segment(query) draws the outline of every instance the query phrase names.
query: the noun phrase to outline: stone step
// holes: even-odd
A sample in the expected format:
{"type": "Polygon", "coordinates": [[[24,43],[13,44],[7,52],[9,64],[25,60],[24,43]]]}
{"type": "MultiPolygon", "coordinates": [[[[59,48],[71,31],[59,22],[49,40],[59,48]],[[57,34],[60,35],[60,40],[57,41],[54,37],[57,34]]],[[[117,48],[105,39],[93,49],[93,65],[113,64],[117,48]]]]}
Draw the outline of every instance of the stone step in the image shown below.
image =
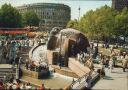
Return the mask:
{"type": "Polygon", "coordinates": [[[0,72],[11,72],[15,70],[12,69],[0,69],[0,72]]]}
{"type": "Polygon", "coordinates": [[[79,69],[78,67],[74,64],[73,63],[69,63],[69,67],[72,71],[77,71],[77,72],[75,72],[80,77],[84,75],[84,72],[79,69]],[[77,73],[78,72],[78,73],[77,73]]]}
{"type": "Polygon", "coordinates": [[[3,77],[7,75],[5,74],[13,74],[15,78],[16,74],[16,68],[14,69],[13,70],[12,65],[8,64],[0,64],[0,79],[1,79],[5,78],[3,77]]]}
{"type": "Polygon", "coordinates": [[[6,71],[2,70],[4,71],[0,71],[0,73],[7,72],[5,73],[16,72],[16,70],[9,70],[11,71],[5,70],[6,71]]]}
{"type": "Polygon", "coordinates": [[[7,74],[11,74],[16,75],[16,73],[0,73],[0,76],[5,76],[7,74]]]}
{"type": "Polygon", "coordinates": [[[14,77],[16,77],[16,72],[8,72],[10,73],[4,72],[0,72],[0,79],[1,79],[5,78],[3,77],[7,75],[5,74],[13,74],[14,77]]]}
{"type": "Polygon", "coordinates": [[[0,79],[3,79],[5,77],[1,76],[0,75],[0,79]]]}
{"type": "Polygon", "coordinates": [[[70,69],[80,77],[81,77],[86,74],[90,72],[90,69],[86,66],[85,66],[78,61],[74,59],[76,58],[69,58],[69,60],[68,65],[70,69]]]}
{"type": "Polygon", "coordinates": [[[74,63],[79,66],[79,67],[83,72],[88,73],[90,70],[88,67],[83,65],[83,64],[76,60],[73,60],[73,64],[74,63]]]}
{"type": "MultiPolygon", "coordinates": [[[[4,76],[0,76],[0,79],[4,79],[4,76]]],[[[16,75],[13,77],[16,78],[16,75]]]]}

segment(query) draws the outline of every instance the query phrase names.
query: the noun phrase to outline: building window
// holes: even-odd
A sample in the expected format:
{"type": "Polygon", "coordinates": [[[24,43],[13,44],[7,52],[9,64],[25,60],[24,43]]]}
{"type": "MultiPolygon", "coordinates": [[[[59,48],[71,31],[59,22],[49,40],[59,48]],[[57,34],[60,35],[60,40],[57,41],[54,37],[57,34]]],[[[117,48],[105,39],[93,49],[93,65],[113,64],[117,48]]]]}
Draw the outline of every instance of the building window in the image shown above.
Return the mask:
{"type": "Polygon", "coordinates": [[[54,11],[53,14],[54,15],[55,15],[54,11]]]}
{"type": "Polygon", "coordinates": [[[48,11],[47,14],[48,15],[49,15],[48,11]]]}

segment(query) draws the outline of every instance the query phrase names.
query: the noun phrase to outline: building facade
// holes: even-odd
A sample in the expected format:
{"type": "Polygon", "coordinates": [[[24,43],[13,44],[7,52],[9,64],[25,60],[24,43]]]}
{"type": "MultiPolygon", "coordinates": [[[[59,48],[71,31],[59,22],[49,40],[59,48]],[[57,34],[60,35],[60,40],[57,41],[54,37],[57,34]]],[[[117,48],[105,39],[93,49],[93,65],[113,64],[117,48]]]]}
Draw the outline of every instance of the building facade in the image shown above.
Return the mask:
{"type": "Polygon", "coordinates": [[[128,9],[128,0],[112,0],[112,8],[113,8],[119,11],[123,9],[125,7],[127,7],[128,9]]]}
{"type": "Polygon", "coordinates": [[[50,30],[54,27],[56,27],[65,28],[71,17],[71,11],[69,6],[63,4],[47,3],[36,3],[34,4],[30,4],[17,7],[17,8],[19,11],[19,12],[23,14],[24,13],[27,11],[31,10],[35,11],[35,12],[38,16],[40,19],[40,27],[44,30],[50,30]]]}

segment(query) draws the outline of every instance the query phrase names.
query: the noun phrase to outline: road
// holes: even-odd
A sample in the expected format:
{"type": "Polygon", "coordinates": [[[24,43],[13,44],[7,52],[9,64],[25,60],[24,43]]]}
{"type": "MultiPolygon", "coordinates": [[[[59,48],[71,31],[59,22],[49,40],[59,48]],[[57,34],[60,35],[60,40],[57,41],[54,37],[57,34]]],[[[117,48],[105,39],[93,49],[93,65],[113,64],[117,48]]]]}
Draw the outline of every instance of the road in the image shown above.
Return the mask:
{"type": "Polygon", "coordinates": [[[126,72],[123,72],[122,68],[114,68],[112,73],[110,73],[109,69],[105,69],[106,75],[104,78],[105,79],[100,79],[92,88],[92,90],[128,90],[128,70],[127,68],[126,72]]]}

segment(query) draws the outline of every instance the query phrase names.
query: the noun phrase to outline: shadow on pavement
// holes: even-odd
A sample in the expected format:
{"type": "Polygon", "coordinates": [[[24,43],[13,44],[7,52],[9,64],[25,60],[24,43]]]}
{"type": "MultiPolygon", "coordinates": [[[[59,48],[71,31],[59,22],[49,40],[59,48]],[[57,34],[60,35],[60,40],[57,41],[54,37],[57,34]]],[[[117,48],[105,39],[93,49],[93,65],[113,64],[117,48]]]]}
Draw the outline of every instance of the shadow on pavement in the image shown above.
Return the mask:
{"type": "Polygon", "coordinates": [[[106,76],[102,79],[111,80],[115,80],[110,77],[110,76],[106,76]]]}
{"type": "Polygon", "coordinates": [[[113,71],[112,73],[120,74],[124,74],[122,70],[122,72],[115,72],[113,71]]]}

